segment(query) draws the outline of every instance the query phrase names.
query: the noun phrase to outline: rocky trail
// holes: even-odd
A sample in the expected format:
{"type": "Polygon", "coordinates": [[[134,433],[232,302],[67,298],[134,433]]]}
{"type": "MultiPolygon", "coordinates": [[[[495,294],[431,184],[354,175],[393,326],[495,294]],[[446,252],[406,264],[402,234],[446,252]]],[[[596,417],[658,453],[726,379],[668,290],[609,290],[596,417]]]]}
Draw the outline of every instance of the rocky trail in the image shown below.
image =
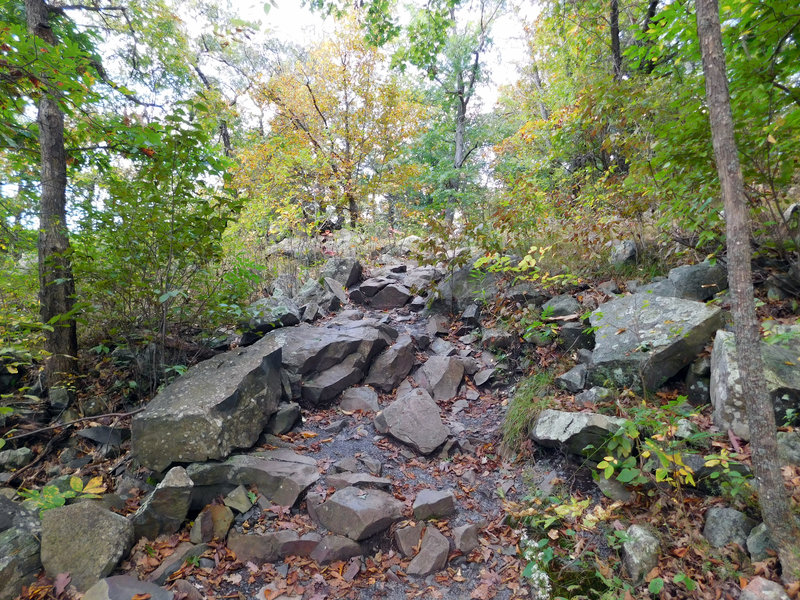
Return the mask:
{"type": "MultiPolygon", "coordinates": [[[[729,507],[711,506],[697,496],[685,497],[685,506],[704,506],[682,517],[695,532],[663,538],[650,528],[648,512],[660,506],[625,488],[624,476],[593,482],[597,449],[625,423],[617,390],[679,386],[694,404],[713,404],[670,430],[678,449],[700,426],[746,440],[735,368],[721,308],[702,303],[725,286],[724,272],[707,264],[673,269],[669,277],[621,295],[614,282],[551,298],[533,284],[505,285],[496,273],[476,277],[471,265],[450,273],[392,258],[365,275],[356,259],[334,258],[327,262],[320,277],[289,292],[280,289],[249,307],[241,337],[223,332],[213,344],[218,352],[168,385],[127,423],[115,417],[102,417],[79,430],[47,473],[62,473],[49,483],[59,501],[38,514],[6,487],[0,501],[0,600],[12,599],[25,584],[24,598],[152,598],[322,599],[327,598],[458,598],[480,600],[537,597],[522,530],[513,524],[549,510],[568,525],[547,531],[547,542],[574,535],[573,549],[560,556],[562,574],[574,571],[588,595],[597,572],[645,585],[697,543],[720,548],[736,542],[756,560],[769,560],[769,538],[753,518],[729,507]],[[520,305],[536,304],[558,327],[565,368],[554,382],[563,391],[537,414],[527,443],[537,460],[512,464],[504,454],[501,431],[518,375],[556,360],[554,340],[546,338],[522,351],[520,337],[482,315],[477,298],[490,296],[520,305]],[[620,549],[625,569],[603,562],[616,551],[593,527],[600,520],[626,535],[620,549]],[[556,488],[572,500],[548,506],[546,497],[556,488]],[[590,549],[590,575],[573,566],[590,549]],[[102,492],[97,500],[63,501],[95,490],[102,492]]],[[[800,386],[784,358],[796,350],[776,345],[768,353],[774,355],[776,412],[794,407],[800,386]]],[[[702,454],[692,450],[674,463],[692,465],[697,492],[709,493],[714,478],[702,454]]],[[[739,589],[729,582],[700,589],[692,597],[737,598],[739,589]]],[[[797,465],[799,437],[791,431],[782,436],[782,453],[797,465]]],[[[665,587],[661,598],[682,597],[678,581],[665,587]]],[[[716,582],[716,575],[692,572],[697,581],[716,582]]]]}

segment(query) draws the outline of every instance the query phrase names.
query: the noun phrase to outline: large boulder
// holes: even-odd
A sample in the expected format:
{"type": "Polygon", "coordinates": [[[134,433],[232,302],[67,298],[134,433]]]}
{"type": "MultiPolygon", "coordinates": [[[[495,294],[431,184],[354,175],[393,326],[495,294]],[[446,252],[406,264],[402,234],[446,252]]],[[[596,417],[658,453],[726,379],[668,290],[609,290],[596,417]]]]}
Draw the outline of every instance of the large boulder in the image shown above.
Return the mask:
{"type": "Polygon", "coordinates": [[[425,390],[417,388],[410,388],[402,391],[398,390],[398,398],[375,417],[375,428],[382,433],[387,433],[423,454],[430,454],[447,439],[449,432],[442,421],[439,407],[425,390]]]}
{"type": "Polygon", "coordinates": [[[276,410],[281,396],[281,349],[275,338],[266,337],[250,347],[235,349],[200,363],[163,389],[132,422],[132,452],[142,465],[161,471],[174,462],[186,462],[225,458],[235,448],[246,448],[253,445],[276,410]]]}
{"type": "Polygon", "coordinates": [[[320,275],[321,279],[330,278],[340,282],[344,287],[348,288],[356,284],[360,280],[362,273],[362,266],[357,259],[344,257],[342,258],[337,257],[329,259],[322,268],[320,275]]]}
{"type": "Polygon", "coordinates": [[[719,292],[728,288],[727,270],[720,264],[712,264],[708,261],[693,265],[686,265],[674,268],[669,272],[668,279],[674,286],[676,296],[680,298],[699,301],[707,300],[719,292]]]}
{"type": "Polygon", "coordinates": [[[170,470],[133,516],[131,520],[134,525],[136,538],[144,537],[153,540],[159,535],[174,533],[178,531],[185,520],[190,506],[192,493],[193,483],[183,467],[177,466],[170,470]]]}
{"type": "Polygon", "coordinates": [[[595,330],[595,345],[589,377],[592,384],[603,385],[609,382],[615,387],[643,388],[654,390],[692,361],[721,326],[723,318],[721,310],[698,302],[649,294],[635,294],[615,299],[603,305],[591,315],[590,321],[595,330]]]}
{"type": "Polygon", "coordinates": [[[19,594],[23,585],[28,585],[35,579],[41,567],[40,554],[40,542],[32,532],[13,527],[0,532],[0,600],[10,600],[19,594]]]}
{"type": "Polygon", "coordinates": [[[109,574],[132,547],[134,540],[134,526],[128,519],[111,511],[94,501],[85,501],[44,511],[42,517],[41,561],[47,574],[52,578],[61,573],[70,573],[72,582],[79,591],[84,591],[109,574]]]}
{"type": "Polygon", "coordinates": [[[300,322],[301,313],[295,301],[287,296],[281,294],[260,299],[246,307],[244,311],[249,318],[240,324],[243,329],[258,334],[262,334],[281,327],[295,325],[300,322]]]}
{"type": "Polygon", "coordinates": [[[530,434],[530,438],[541,446],[548,447],[562,448],[575,455],[593,455],[598,452],[608,436],[616,432],[625,420],[595,413],[569,412],[547,409],[541,412],[530,434]],[[595,447],[590,451],[584,450],[589,444],[595,447]]]}
{"type": "Polygon", "coordinates": [[[452,312],[460,312],[473,303],[485,303],[487,299],[493,299],[500,294],[501,274],[473,269],[474,261],[461,268],[456,270],[442,281],[438,286],[433,304],[433,308],[445,309],[452,312]]]}
{"type": "Polygon", "coordinates": [[[419,372],[422,384],[433,397],[436,402],[448,401],[457,395],[464,373],[464,365],[461,358],[437,355],[429,357],[419,372]]]}
{"type": "Polygon", "coordinates": [[[288,450],[276,450],[247,455],[236,455],[223,462],[209,462],[192,464],[187,467],[187,473],[194,483],[192,503],[194,507],[202,507],[218,495],[225,495],[240,485],[254,485],[258,491],[276,505],[291,506],[295,504],[303,492],[314,483],[320,476],[314,459],[288,450]]]}
{"type": "MultiPolygon", "coordinates": [[[[734,334],[730,332],[719,330],[716,335],[711,357],[711,380],[710,393],[713,410],[713,419],[716,426],[723,431],[730,429],[739,437],[749,441],[750,433],[745,402],[741,382],[741,376],[736,355],[736,348],[734,334]]],[[[768,392],[772,400],[777,422],[782,423],[789,410],[796,411],[800,408],[800,369],[797,365],[800,354],[800,326],[785,331],[790,335],[772,344],[761,342],[761,349],[768,392]]]]}
{"type": "Polygon", "coordinates": [[[387,529],[395,522],[400,520],[403,515],[403,504],[387,493],[378,490],[347,487],[336,492],[326,501],[316,509],[316,514],[321,524],[334,533],[344,535],[353,540],[358,541],[368,538],[387,529]]]}

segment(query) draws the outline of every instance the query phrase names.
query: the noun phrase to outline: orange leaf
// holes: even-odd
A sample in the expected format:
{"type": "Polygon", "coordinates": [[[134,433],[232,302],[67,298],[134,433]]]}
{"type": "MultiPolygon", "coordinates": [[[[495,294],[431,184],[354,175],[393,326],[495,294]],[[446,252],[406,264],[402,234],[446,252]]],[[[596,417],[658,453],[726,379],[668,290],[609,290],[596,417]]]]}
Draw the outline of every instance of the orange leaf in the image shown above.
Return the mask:
{"type": "Polygon", "coordinates": [[[741,589],[743,589],[748,585],[748,581],[745,577],[741,576],[739,576],[739,584],[741,589]]]}
{"type": "Polygon", "coordinates": [[[687,553],[688,549],[687,547],[682,547],[684,548],[677,548],[672,550],[672,554],[679,558],[683,558],[686,553],[687,553]]]}
{"type": "Polygon", "coordinates": [[[301,434],[303,438],[308,439],[312,438],[317,437],[318,434],[313,432],[302,432],[301,434]]]}
{"type": "Polygon", "coordinates": [[[150,593],[145,593],[143,594],[136,594],[132,596],[131,600],[148,600],[152,597],[150,593]]]}

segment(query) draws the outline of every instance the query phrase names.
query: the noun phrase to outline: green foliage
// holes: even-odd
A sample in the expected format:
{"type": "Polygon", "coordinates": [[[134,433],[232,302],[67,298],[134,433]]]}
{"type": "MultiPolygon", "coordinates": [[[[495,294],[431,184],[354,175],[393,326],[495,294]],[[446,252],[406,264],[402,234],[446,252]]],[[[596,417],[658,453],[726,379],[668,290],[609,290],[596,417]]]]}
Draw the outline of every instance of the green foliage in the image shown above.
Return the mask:
{"type": "Polygon", "coordinates": [[[69,481],[70,489],[61,491],[58,486],[52,485],[45,486],[40,490],[30,490],[24,489],[19,491],[19,495],[26,499],[22,502],[31,505],[38,509],[41,513],[49,509],[64,506],[67,500],[72,498],[89,499],[101,498],[100,494],[105,491],[105,486],[102,482],[102,478],[98,476],[91,479],[84,485],[80,477],[72,476],[69,481]]]}

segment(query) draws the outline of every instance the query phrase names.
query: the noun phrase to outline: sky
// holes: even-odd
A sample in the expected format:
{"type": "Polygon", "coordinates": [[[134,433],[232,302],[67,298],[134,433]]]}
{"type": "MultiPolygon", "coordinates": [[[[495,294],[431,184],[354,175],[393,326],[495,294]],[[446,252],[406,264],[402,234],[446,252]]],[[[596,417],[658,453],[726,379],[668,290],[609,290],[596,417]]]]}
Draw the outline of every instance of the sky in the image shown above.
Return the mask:
{"type": "MultiPolygon", "coordinates": [[[[333,19],[324,20],[319,13],[315,13],[302,6],[300,0],[274,0],[275,4],[265,13],[263,0],[232,0],[240,9],[241,16],[248,19],[257,20],[262,23],[262,34],[290,42],[306,45],[319,41],[325,34],[333,31],[333,19]]],[[[518,65],[524,62],[526,50],[523,40],[522,19],[519,13],[509,10],[493,27],[493,44],[487,57],[488,70],[492,80],[477,91],[483,111],[490,111],[497,99],[499,87],[517,81],[518,65]]],[[[530,18],[537,12],[532,2],[526,2],[521,11],[522,17],[530,18]]]]}

